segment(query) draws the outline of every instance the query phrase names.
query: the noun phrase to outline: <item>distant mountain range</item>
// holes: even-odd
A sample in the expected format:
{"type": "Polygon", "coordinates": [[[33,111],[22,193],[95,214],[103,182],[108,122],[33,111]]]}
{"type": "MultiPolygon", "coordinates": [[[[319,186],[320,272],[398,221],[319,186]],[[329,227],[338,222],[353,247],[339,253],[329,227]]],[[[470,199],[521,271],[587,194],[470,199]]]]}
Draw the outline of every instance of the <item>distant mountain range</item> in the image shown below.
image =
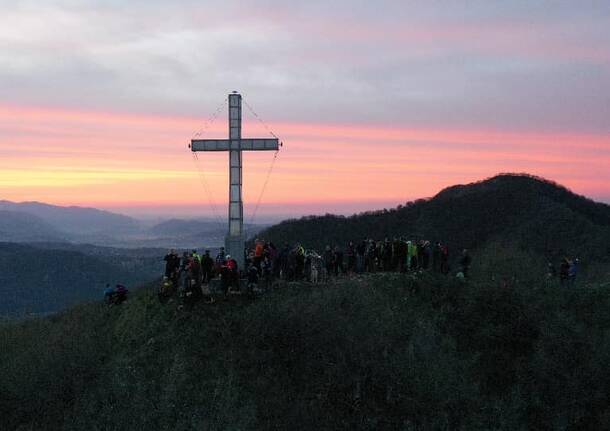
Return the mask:
{"type": "Polygon", "coordinates": [[[61,232],[41,218],[37,216],[24,212],[0,210],[0,240],[4,241],[17,242],[52,241],[62,241],[66,239],[66,235],[61,232]]]}
{"type": "MultiPolygon", "coordinates": [[[[2,200],[0,204],[0,241],[25,243],[44,242],[67,242],[96,244],[102,246],[135,248],[160,247],[167,248],[171,247],[184,248],[218,247],[222,245],[227,228],[225,223],[203,219],[173,219],[162,221],[151,227],[146,223],[127,216],[93,208],[56,206],[38,202],[26,202],[18,203],[2,200]]],[[[264,225],[245,225],[246,231],[252,234],[259,231],[264,225]]]]}
{"type": "Polygon", "coordinates": [[[91,208],[72,206],[63,207],[37,202],[24,202],[18,203],[2,200],[0,203],[0,210],[25,213],[37,216],[59,231],[74,235],[87,235],[103,233],[120,233],[131,232],[138,229],[140,223],[136,220],[130,217],[102,210],[91,208]]]}
{"type": "MultiPolygon", "coordinates": [[[[152,226],[133,218],[105,211],[89,208],[55,206],[36,202],[16,203],[0,200],[0,299],[0,316],[55,312],[71,304],[100,298],[105,284],[121,282],[132,288],[161,276],[164,266],[162,259],[168,248],[187,249],[209,248],[213,251],[224,243],[226,225],[215,221],[171,219],[152,226]]],[[[261,227],[248,225],[247,229],[252,233],[261,227]]]]}

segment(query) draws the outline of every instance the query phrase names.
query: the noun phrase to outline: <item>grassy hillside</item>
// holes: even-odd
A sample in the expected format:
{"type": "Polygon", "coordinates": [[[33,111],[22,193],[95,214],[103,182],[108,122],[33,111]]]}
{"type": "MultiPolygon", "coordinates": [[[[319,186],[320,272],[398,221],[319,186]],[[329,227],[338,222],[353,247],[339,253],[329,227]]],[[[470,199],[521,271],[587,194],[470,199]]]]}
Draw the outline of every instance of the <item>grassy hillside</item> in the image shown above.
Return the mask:
{"type": "Polygon", "coordinates": [[[515,244],[523,248],[533,250],[549,259],[557,259],[563,255],[579,256],[582,260],[590,262],[610,262],[610,206],[594,202],[550,181],[528,175],[506,174],[476,183],[451,187],[442,191],[431,199],[422,199],[393,209],[365,213],[347,217],[330,215],[285,221],[262,232],[259,236],[279,244],[302,242],[305,246],[322,250],[326,244],[339,244],[343,246],[350,240],[359,241],[364,237],[378,239],[400,236],[416,239],[440,240],[448,244],[452,250],[480,248],[494,242],[515,244]]]}
{"type": "Polygon", "coordinates": [[[126,430],[141,429],[167,430],[342,429],[510,429],[610,429],[610,312],[610,285],[589,285],[565,290],[538,280],[505,288],[490,282],[461,283],[455,279],[389,274],[352,279],[321,287],[290,284],[251,303],[236,301],[197,306],[191,311],[178,311],[174,304],[159,305],[153,289],[144,289],[122,306],[109,308],[99,304],[82,305],[54,317],[0,326],[0,429],[126,430]]]}

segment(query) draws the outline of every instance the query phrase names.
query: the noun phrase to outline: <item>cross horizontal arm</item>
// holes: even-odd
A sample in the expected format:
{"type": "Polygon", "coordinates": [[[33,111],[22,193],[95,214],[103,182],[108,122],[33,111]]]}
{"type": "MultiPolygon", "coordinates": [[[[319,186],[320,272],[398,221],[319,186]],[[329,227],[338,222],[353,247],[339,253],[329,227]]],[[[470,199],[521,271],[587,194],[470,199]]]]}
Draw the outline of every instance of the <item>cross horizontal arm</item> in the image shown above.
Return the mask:
{"type": "Polygon", "coordinates": [[[249,150],[256,151],[275,151],[279,149],[278,139],[259,139],[256,138],[252,139],[227,140],[219,139],[191,140],[191,149],[193,152],[198,151],[227,151],[232,150],[245,151],[249,150]]]}
{"type": "Polygon", "coordinates": [[[278,150],[278,139],[253,139],[241,139],[241,150],[254,150],[258,151],[271,150],[278,150]]]}
{"type": "Polygon", "coordinates": [[[227,140],[217,139],[219,140],[191,140],[191,149],[193,152],[198,151],[229,151],[229,145],[231,141],[227,140]]]}

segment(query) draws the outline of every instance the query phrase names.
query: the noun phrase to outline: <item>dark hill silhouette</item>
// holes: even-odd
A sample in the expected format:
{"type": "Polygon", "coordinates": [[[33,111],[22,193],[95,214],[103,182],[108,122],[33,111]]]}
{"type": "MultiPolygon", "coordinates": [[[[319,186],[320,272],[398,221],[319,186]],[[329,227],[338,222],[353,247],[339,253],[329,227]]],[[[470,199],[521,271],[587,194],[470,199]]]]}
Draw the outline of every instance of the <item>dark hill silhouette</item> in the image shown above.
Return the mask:
{"type": "Polygon", "coordinates": [[[421,199],[393,209],[362,213],[348,217],[331,215],[306,217],[296,220],[288,220],[260,232],[261,237],[280,244],[301,242],[304,246],[321,249],[327,244],[337,244],[344,246],[350,240],[358,241],[365,237],[380,239],[402,236],[417,239],[441,240],[447,243],[454,252],[459,248],[480,248],[491,242],[510,243],[539,252],[549,259],[554,259],[566,254],[582,256],[594,261],[608,261],[610,253],[610,206],[580,196],[553,182],[526,174],[503,174],[479,182],[446,188],[430,199],[421,199]]]}

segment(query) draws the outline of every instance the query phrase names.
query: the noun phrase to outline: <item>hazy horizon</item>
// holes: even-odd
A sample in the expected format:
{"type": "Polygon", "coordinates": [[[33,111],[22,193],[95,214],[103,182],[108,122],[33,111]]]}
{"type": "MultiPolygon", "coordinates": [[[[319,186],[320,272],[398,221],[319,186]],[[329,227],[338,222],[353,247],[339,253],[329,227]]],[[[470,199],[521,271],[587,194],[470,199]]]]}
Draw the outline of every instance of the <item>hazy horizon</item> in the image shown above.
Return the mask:
{"type": "MultiPolygon", "coordinates": [[[[288,203],[271,203],[261,204],[257,211],[256,217],[252,218],[254,204],[244,203],[244,223],[264,224],[275,223],[283,220],[313,215],[335,214],[347,216],[364,212],[395,208],[410,201],[431,198],[443,189],[439,189],[429,196],[420,196],[408,198],[403,201],[380,201],[340,202],[288,203]]],[[[185,219],[202,219],[214,222],[220,221],[226,224],[227,206],[225,202],[216,202],[214,209],[208,204],[182,206],[178,205],[170,205],[162,206],[153,204],[136,206],[116,206],[110,205],[96,206],[74,203],[69,206],[89,207],[124,215],[149,222],[167,220],[172,218],[185,219]]],[[[610,205],[610,197],[601,197],[585,195],[585,197],[610,205]]],[[[67,206],[51,202],[35,201],[41,203],[62,206],[67,206]]],[[[12,201],[17,203],[30,202],[32,201],[12,201]]],[[[544,179],[553,181],[552,177],[544,179]]],[[[456,183],[447,186],[460,185],[456,183]]],[[[475,181],[485,180],[481,178],[475,181]]],[[[0,196],[0,202],[4,198],[0,196]]]]}
{"type": "MultiPolygon", "coordinates": [[[[252,220],[253,205],[244,205],[245,213],[244,222],[257,224],[275,222],[290,218],[312,215],[320,215],[329,213],[340,215],[350,215],[366,211],[373,211],[386,208],[393,208],[406,202],[393,202],[367,201],[365,202],[333,203],[325,207],[320,204],[315,203],[310,207],[306,204],[266,204],[260,206],[256,217],[252,220]]],[[[94,208],[147,221],[158,219],[163,220],[172,218],[217,220],[217,216],[225,223],[227,209],[224,203],[216,206],[216,213],[208,206],[204,205],[184,206],[108,206],[94,206],[76,203],[69,205],[64,205],[41,201],[10,201],[17,203],[35,202],[59,206],[70,206],[94,208]]],[[[419,198],[409,199],[414,200],[419,198]]]]}

